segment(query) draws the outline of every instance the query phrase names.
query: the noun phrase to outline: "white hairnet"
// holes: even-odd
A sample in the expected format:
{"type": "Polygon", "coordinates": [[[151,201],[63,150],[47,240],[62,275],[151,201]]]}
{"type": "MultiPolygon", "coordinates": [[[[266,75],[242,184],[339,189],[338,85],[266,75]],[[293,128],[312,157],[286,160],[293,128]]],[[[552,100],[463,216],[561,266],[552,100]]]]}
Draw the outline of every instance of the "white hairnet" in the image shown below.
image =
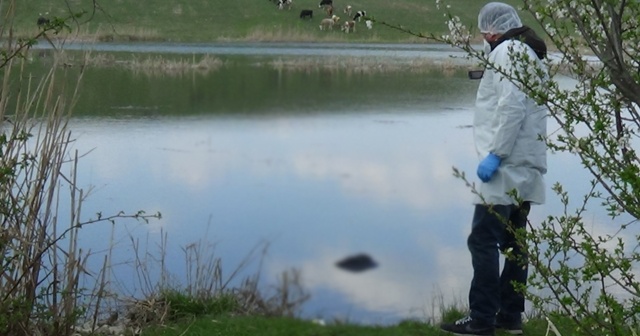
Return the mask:
{"type": "Polygon", "coordinates": [[[481,33],[503,34],[511,29],[523,27],[521,21],[515,9],[511,6],[507,4],[499,2],[490,2],[481,9],[478,16],[478,27],[481,33]]]}

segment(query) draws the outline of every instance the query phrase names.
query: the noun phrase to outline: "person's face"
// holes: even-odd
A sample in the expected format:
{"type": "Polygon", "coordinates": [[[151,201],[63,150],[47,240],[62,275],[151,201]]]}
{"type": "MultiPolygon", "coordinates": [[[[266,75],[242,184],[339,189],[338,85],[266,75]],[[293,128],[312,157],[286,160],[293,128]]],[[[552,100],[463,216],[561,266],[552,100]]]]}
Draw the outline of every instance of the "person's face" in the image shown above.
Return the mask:
{"type": "Polygon", "coordinates": [[[495,41],[499,38],[499,34],[485,33],[481,33],[485,41],[489,42],[490,43],[495,41]]]}

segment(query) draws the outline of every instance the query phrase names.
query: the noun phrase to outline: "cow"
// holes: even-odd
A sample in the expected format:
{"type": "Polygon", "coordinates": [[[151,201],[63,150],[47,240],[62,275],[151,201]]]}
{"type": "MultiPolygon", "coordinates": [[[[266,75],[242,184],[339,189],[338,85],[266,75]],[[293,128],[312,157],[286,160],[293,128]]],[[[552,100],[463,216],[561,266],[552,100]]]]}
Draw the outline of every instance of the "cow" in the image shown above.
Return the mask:
{"type": "Polygon", "coordinates": [[[312,19],[313,17],[313,10],[303,9],[302,11],[301,9],[300,16],[298,16],[302,19],[312,19]]]}
{"type": "Polygon", "coordinates": [[[340,18],[335,15],[334,15],[330,18],[326,18],[322,20],[319,26],[321,31],[326,29],[324,28],[328,28],[330,30],[332,30],[334,25],[338,24],[340,18]]]}
{"type": "Polygon", "coordinates": [[[355,26],[356,22],[354,21],[345,21],[341,29],[343,31],[346,33],[353,32],[355,32],[355,26]]]}
{"type": "Polygon", "coordinates": [[[320,30],[323,30],[327,29],[332,30],[335,23],[335,21],[330,18],[326,18],[322,20],[321,21],[319,26],[320,30]]]}
{"type": "Polygon", "coordinates": [[[292,6],[292,0],[278,0],[278,4],[277,4],[279,9],[281,10],[287,7],[288,10],[290,10],[292,6]]]}
{"type": "Polygon", "coordinates": [[[368,29],[372,29],[373,25],[373,21],[369,20],[366,20],[365,22],[366,26],[368,29]]]}
{"type": "Polygon", "coordinates": [[[323,8],[321,7],[325,5],[331,5],[332,7],[333,3],[333,0],[321,0],[318,6],[319,8],[323,8]]]}
{"type": "Polygon", "coordinates": [[[326,12],[328,17],[332,17],[333,15],[333,6],[331,5],[327,5],[325,6],[325,10],[326,12]]]}
{"type": "Polygon", "coordinates": [[[359,23],[361,18],[366,17],[366,11],[357,11],[353,18],[354,22],[356,19],[359,23]]]}
{"type": "Polygon", "coordinates": [[[352,7],[351,5],[347,5],[344,9],[343,12],[348,16],[350,17],[352,13],[352,7]]]}
{"type": "Polygon", "coordinates": [[[40,13],[38,18],[37,19],[37,26],[40,27],[47,25],[51,22],[50,21],[45,15],[46,15],[50,14],[48,12],[43,15],[44,14],[40,13]]]}

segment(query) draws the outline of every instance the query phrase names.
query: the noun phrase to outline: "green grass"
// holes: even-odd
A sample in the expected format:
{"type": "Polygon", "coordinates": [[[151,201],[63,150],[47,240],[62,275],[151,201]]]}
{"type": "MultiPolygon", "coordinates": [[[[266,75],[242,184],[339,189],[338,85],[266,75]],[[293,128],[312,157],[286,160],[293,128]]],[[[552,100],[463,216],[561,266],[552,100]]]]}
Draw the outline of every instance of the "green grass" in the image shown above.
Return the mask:
{"type": "MultiPolygon", "coordinates": [[[[152,309],[148,311],[161,312],[162,319],[153,319],[155,322],[145,327],[141,336],[181,336],[185,335],[230,336],[281,336],[285,335],[298,336],[419,336],[439,336],[450,335],[440,330],[437,324],[414,320],[406,320],[393,325],[378,326],[374,325],[363,325],[337,320],[319,321],[305,320],[284,316],[267,316],[263,314],[247,314],[243,309],[242,300],[228,294],[206,299],[196,299],[178,291],[163,291],[159,300],[166,309],[152,309]]],[[[524,324],[523,328],[526,335],[575,336],[582,335],[571,320],[562,314],[550,313],[549,315],[560,334],[549,329],[549,324],[545,317],[534,317],[524,324]]],[[[466,314],[455,306],[450,307],[441,307],[444,321],[455,321],[466,314]]],[[[497,336],[506,336],[510,334],[500,330],[495,332],[497,336]]]]}
{"type": "Polygon", "coordinates": [[[287,318],[241,317],[208,317],[182,323],[183,324],[148,329],[143,332],[142,336],[176,336],[180,335],[203,336],[231,335],[238,336],[281,336],[285,335],[298,336],[343,336],[356,335],[379,336],[389,336],[446,335],[433,326],[416,322],[405,322],[391,327],[369,326],[362,326],[343,324],[338,324],[323,326],[313,322],[287,318]]]}
{"type": "Polygon", "coordinates": [[[190,297],[184,294],[174,290],[168,290],[161,293],[161,297],[170,305],[169,314],[168,318],[175,321],[187,317],[195,317],[205,315],[217,315],[236,311],[240,308],[236,299],[231,295],[222,295],[214,300],[210,300],[193,297],[190,297]]]}
{"type": "MultiPolygon", "coordinates": [[[[198,336],[252,336],[256,335],[265,336],[351,336],[443,336],[452,334],[441,331],[438,326],[416,321],[406,321],[390,326],[376,326],[336,323],[329,323],[324,326],[312,321],[280,317],[242,316],[201,316],[197,318],[184,319],[179,322],[145,329],[141,336],[177,336],[181,335],[198,336]]],[[[547,333],[548,322],[542,319],[536,319],[525,324],[523,328],[525,335],[575,336],[584,335],[572,328],[572,324],[567,321],[560,324],[556,324],[561,334],[557,335],[553,332],[547,333]]],[[[510,335],[502,330],[496,332],[496,336],[505,336],[510,335]]]]}
{"type": "MultiPolygon", "coordinates": [[[[67,2],[73,11],[88,11],[79,21],[85,21],[91,17],[90,23],[74,29],[83,37],[88,38],[97,31],[100,40],[151,40],[181,42],[248,41],[333,41],[346,42],[350,41],[367,42],[414,42],[423,40],[381,25],[374,25],[374,29],[367,30],[363,22],[358,25],[354,34],[346,34],[337,29],[330,31],[320,31],[318,25],[325,14],[317,5],[320,0],[293,0],[293,10],[278,10],[274,3],[268,0],[191,0],[187,1],[161,0],[120,0],[98,1],[100,8],[94,11],[91,0],[26,0],[17,2],[17,18],[15,24],[17,31],[20,35],[37,32],[36,21],[38,14],[48,12],[52,15],[63,17],[68,15],[67,2]],[[301,9],[314,9],[313,20],[301,20],[298,16],[301,9]]],[[[346,19],[343,9],[348,3],[355,10],[366,10],[368,15],[379,21],[402,26],[415,32],[445,34],[446,28],[444,13],[436,8],[435,0],[336,0],[334,14],[346,19]]],[[[471,0],[449,0],[451,11],[471,27],[475,27],[478,10],[487,2],[471,0]]],[[[532,22],[527,14],[523,14],[524,22],[532,22]]],[[[521,1],[507,0],[517,6],[521,1]]]]}

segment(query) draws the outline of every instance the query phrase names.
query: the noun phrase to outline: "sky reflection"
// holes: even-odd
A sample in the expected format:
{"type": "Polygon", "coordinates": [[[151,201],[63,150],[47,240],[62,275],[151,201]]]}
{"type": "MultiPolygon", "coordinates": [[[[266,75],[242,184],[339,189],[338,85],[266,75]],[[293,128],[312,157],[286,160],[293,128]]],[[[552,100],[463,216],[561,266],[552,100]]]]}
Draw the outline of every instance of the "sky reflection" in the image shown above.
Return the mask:
{"type": "MultiPolygon", "coordinates": [[[[184,257],[180,248],[200,240],[215,243],[215,255],[222,257],[224,274],[228,276],[261,241],[271,244],[264,258],[265,283],[272,283],[283,271],[292,268],[301,269],[305,288],[310,290],[313,298],[304,306],[303,317],[336,318],[365,323],[393,323],[406,318],[428,318],[438,313],[440,298],[447,304],[465,302],[471,271],[466,242],[472,214],[472,195],[462,182],[451,175],[454,166],[466,172],[473,181],[477,162],[473,148],[470,107],[452,110],[417,106],[404,106],[396,111],[387,109],[362,113],[322,113],[300,116],[294,114],[231,118],[212,115],[178,118],[173,117],[126,119],[75,119],[71,126],[77,140],[74,146],[81,153],[88,153],[80,162],[79,185],[92,191],[83,211],[88,218],[97,213],[134,212],[141,209],[162,212],[163,218],[142,226],[126,222],[116,225],[114,260],[131,261],[135,252],[129,238],[150,238],[147,248],[156,255],[161,231],[168,234],[168,267],[179,280],[184,280],[184,257]],[[380,264],[376,269],[356,274],[343,271],[333,266],[337,260],[360,251],[368,253],[380,264]]],[[[549,159],[548,186],[557,180],[578,190],[588,178],[587,172],[579,168],[577,161],[565,155],[552,154],[549,159]]],[[[98,251],[109,247],[110,226],[92,226],[83,230],[82,244],[98,251]]],[[[559,213],[562,208],[554,195],[549,191],[547,205],[532,208],[531,219],[534,223],[542,221],[549,213],[559,213]]],[[[120,276],[129,280],[131,270],[120,266],[120,276]]],[[[595,224],[604,217],[593,213],[595,224]]]]}
{"type": "MultiPolygon", "coordinates": [[[[77,120],[72,127],[77,137],[76,149],[81,153],[93,150],[81,162],[82,182],[96,186],[84,213],[142,209],[162,212],[163,219],[149,223],[148,231],[158,234],[162,227],[173,246],[182,246],[198,240],[208,231],[226,265],[237,265],[246,252],[262,240],[271,242],[265,272],[274,278],[290,267],[301,268],[305,284],[313,291],[324,289],[339,293],[342,301],[355,306],[346,311],[344,306],[334,312],[359,320],[370,318],[370,311],[407,317],[416,310],[422,315],[436,284],[465,288],[468,276],[467,253],[463,245],[469,220],[471,196],[451,174],[451,166],[469,170],[473,164],[470,128],[463,127],[469,123],[470,111],[435,111],[428,113],[418,111],[386,112],[365,114],[232,120],[209,118],[170,120],[132,120],[105,128],[105,120],[77,120]],[[352,274],[334,267],[335,260],[360,251],[371,253],[380,264],[379,268],[360,274],[352,274]],[[101,200],[93,205],[91,199],[101,200]]],[[[324,301],[314,295],[306,315],[321,315],[325,308],[312,303],[324,301]]],[[[84,242],[96,246],[104,240],[87,238],[84,242]]],[[[92,237],[105,237],[98,227],[92,237]]]]}

